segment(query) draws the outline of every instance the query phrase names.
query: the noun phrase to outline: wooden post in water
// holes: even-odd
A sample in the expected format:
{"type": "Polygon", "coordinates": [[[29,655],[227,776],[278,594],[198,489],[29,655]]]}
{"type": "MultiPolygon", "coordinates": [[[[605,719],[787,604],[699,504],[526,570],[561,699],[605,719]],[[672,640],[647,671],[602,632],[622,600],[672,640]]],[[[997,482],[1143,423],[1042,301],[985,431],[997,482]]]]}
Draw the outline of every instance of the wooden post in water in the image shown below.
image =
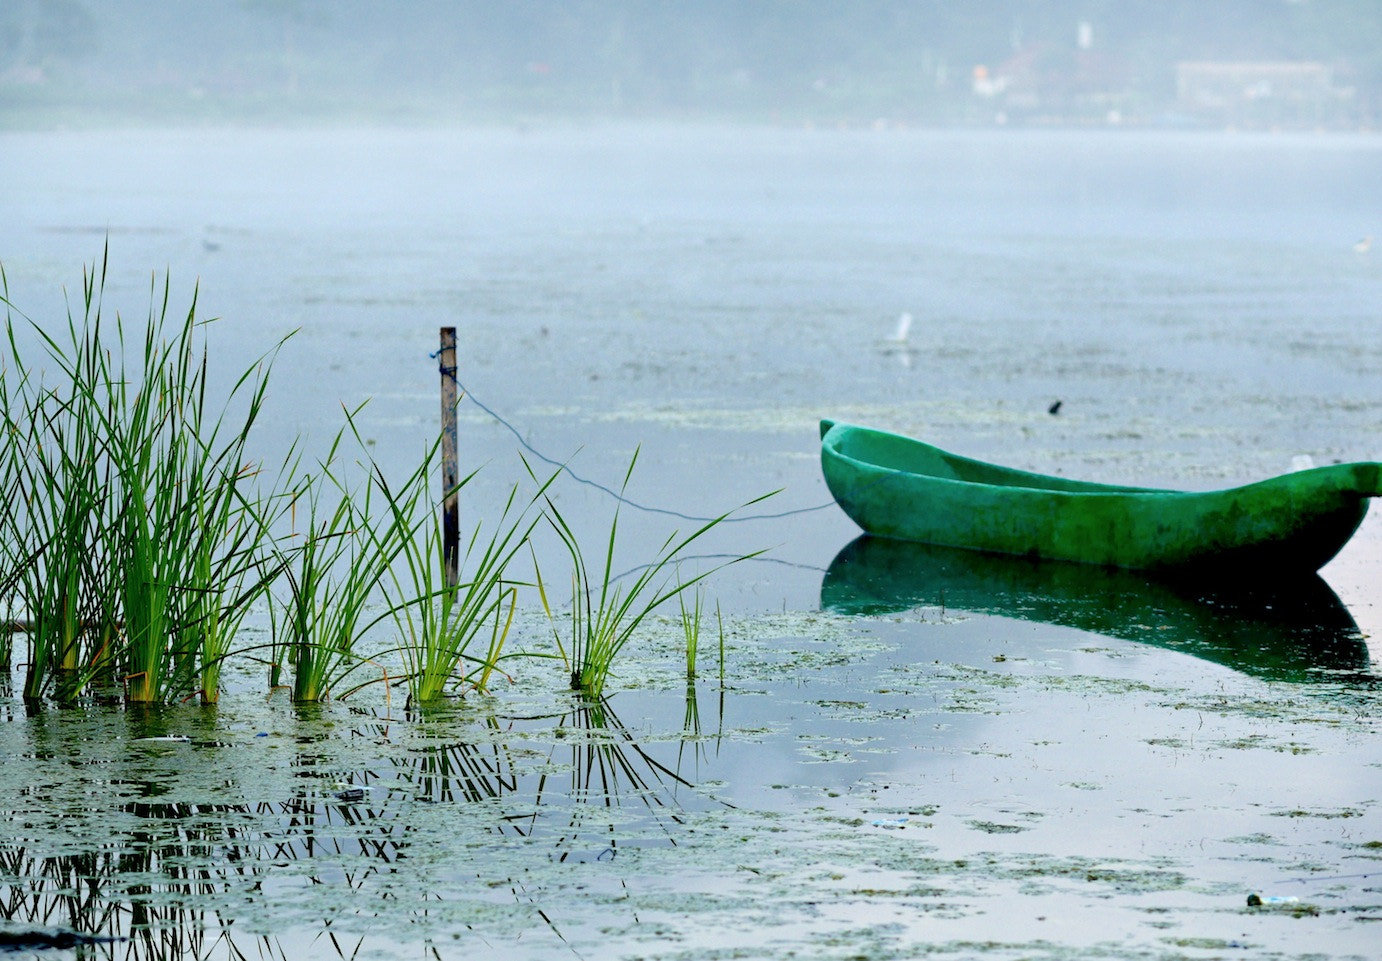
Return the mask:
{"type": "Polygon", "coordinates": [[[457,485],[459,481],[457,442],[457,420],[458,388],[456,358],[456,327],[441,327],[440,334],[439,366],[441,379],[442,467],[442,528],[444,563],[444,581],[446,586],[454,587],[458,582],[459,525],[457,485]]]}

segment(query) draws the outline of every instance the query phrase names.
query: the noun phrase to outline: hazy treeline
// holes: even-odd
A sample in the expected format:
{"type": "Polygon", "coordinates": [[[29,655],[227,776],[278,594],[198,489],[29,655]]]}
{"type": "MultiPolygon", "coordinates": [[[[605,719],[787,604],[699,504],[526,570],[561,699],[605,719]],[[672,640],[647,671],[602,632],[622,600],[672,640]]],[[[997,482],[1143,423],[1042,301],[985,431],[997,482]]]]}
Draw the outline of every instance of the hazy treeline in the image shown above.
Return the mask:
{"type": "Polygon", "coordinates": [[[1347,116],[1369,123],[1382,85],[1382,6],[1374,0],[793,0],[398,0],[7,0],[0,7],[0,110],[15,124],[72,111],[132,117],[376,113],[449,119],[518,113],[651,114],[925,121],[961,120],[975,113],[974,71],[1016,61],[1040,89],[1026,99],[1058,114],[1083,97],[1137,116],[1163,113],[1176,98],[1175,63],[1186,60],[1321,61],[1349,100],[1347,116]]]}

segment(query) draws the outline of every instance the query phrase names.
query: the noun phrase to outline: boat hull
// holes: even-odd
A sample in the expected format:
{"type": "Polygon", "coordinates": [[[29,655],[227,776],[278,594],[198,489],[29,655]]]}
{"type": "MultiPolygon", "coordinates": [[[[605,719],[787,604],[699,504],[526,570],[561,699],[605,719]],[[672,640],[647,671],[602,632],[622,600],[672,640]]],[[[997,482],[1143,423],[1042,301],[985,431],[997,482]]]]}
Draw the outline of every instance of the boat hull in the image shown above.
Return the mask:
{"type": "Polygon", "coordinates": [[[1224,491],[1188,492],[1096,484],[1014,470],[954,455],[907,437],[825,420],[822,424],[822,466],[827,484],[838,505],[866,532],[877,536],[991,552],[1136,569],[1172,569],[1222,575],[1290,575],[1315,571],[1334,556],[1362,522],[1370,497],[1379,496],[1379,463],[1335,465],[1295,473],[1224,491]]]}

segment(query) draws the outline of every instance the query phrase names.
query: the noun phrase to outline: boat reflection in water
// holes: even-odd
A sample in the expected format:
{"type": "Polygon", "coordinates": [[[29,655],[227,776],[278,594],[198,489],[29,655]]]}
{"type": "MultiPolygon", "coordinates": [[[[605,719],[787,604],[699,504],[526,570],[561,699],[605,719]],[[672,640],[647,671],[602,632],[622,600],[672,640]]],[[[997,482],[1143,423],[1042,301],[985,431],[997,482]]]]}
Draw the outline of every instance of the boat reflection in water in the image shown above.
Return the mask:
{"type": "Polygon", "coordinates": [[[1141,572],[940,547],[862,535],[839,552],[826,573],[821,588],[821,608],[841,613],[880,614],[920,607],[938,607],[1053,624],[1184,652],[1266,680],[1371,678],[1369,648],[1346,607],[1320,577],[1312,575],[1272,583],[1204,586],[1170,581],[1141,572]]]}

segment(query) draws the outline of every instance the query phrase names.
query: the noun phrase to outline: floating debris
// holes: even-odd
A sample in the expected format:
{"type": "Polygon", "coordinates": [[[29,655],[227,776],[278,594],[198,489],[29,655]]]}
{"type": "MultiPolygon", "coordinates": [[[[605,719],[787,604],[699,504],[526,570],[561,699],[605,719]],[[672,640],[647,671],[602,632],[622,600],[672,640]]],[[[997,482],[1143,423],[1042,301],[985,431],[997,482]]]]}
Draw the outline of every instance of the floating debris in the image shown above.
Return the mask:
{"type": "Polygon", "coordinates": [[[1317,916],[1320,911],[1314,906],[1303,902],[1296,896],[1267,896],[1256,893],[1250,893],[1247,897],[1247,907],[1258,909],[1272,909],[1279,910],[1299,916],[1317,916]]]}
{"type": "Polygon", "coordinates": [[[872,822],[873,826],[879,827],[888,830],[897,830],[904,829],[909,819],[905,816],[900,818],[875,820],[872,822]]]}

